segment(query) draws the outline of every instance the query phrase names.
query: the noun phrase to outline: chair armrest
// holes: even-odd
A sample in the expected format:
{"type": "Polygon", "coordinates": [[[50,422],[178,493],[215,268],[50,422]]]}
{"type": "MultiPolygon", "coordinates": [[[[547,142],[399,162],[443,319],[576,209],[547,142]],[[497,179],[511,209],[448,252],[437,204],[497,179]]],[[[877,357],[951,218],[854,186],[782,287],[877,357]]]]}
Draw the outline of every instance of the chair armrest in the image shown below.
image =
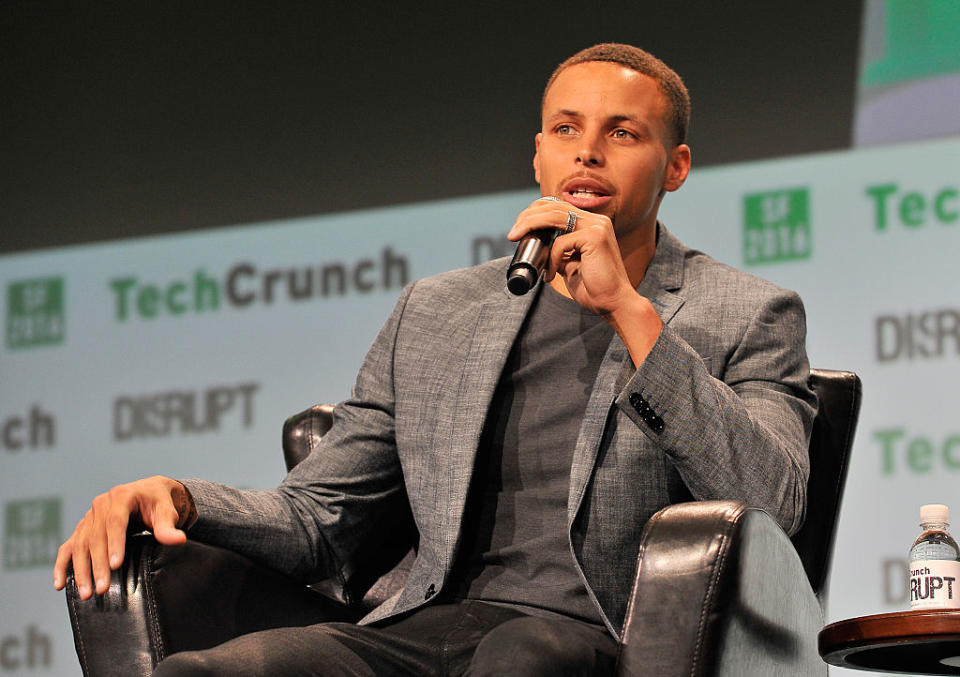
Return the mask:
{"type": "Polygon", "coordinates": [[[821,608],[790,539],[766,512],[732,501],[705,501],[672,505],[652,516],[643,533],[634,584],[626,616],[618,666],[620,675],[694,676],[717,675],[827,675],[827,667],[818,656],[816,640],[823,623],[821,608]]]}
{"type": "Polygon", "coordinates": [[[125,560],[121,568],[112,573],[109,592],[81,601],[71,571],[68,577],[66,594],[76,648],[83,672],[88,677],[148,675],[163,657],[182,650],[207,648],[248,632],[276,627],[304,625],[331,620],[355,620],[356,615],[279,573],[225,549],[192,541],[176,547],[159,545],[149,533],[129,536],[125,560]]]}

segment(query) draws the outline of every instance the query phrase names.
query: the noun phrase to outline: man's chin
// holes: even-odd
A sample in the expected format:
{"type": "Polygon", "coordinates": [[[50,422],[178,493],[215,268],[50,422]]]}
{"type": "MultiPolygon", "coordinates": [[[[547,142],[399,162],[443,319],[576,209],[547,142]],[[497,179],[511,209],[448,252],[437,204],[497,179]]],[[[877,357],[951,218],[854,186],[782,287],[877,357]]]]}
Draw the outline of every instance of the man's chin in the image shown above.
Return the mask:
{"type": "Polygon", "coordinates": [[[656,220],[649,223],[626,222],[623,220],[618,221],[615,217],[611,217],[615,235],[619,240],[629,236],[641,238],[656,230],[656,220]]]}

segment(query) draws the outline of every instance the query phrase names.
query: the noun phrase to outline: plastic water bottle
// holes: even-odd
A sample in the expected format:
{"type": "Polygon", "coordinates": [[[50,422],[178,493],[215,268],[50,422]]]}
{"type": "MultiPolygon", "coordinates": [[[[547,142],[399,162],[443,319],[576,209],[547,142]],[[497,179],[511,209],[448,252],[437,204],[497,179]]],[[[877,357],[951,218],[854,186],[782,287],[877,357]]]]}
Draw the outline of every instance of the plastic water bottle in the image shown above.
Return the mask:
{"type": "Polygon", "coordinates": [[[922,532],[911,547],[909,556],[911,609],[949,609],[960,608],[960,548],[948,532],[949,509],[946,505],[933,504],[921,506],[921,525],[922,532]]]}

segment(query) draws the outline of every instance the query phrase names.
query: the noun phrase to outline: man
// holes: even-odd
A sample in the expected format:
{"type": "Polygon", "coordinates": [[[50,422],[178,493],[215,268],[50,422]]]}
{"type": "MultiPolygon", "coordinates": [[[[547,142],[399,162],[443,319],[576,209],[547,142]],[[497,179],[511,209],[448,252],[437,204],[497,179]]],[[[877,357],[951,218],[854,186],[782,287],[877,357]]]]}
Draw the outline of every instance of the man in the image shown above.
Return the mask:
{"type": "Polygon", "coordinates": [[[614,663],[641,531],[648,517],[666,504],[693,499],[735,498],[768,510],[789,533],[802,523],[808,467],[806,450],[816,402],[807,387],[804,312],[797,296],[684,248],[656,219],[661,199],[684,184],[691,162],[685,142],[690,100],[679,76],[650,54],[626,45],[596,45],[561,63],[546,87],[533,167],[543,197],[521,212],[507,236],[516,241],[535,229],[558,229],[543,283],[524,297],[505,292],[505,259],[409,284],[366,357],[350,399],[337,406],[334,426],[317,449],[272,492],[243,492],[197,480],[146,479],[101,495],[58,554],[54,584],[61,589],[71,559],[82,598],[107,589],[110,569],[119,566],[130,516],[152,528],[158,541],[175,545],[190,536],[229,547],[306,580],[329,577],[347,584],[363,549],[401,528],[415,527],[417,554],[404,589],[356,625],[332,624],[255,633],[209,651],[180,654],[162,663],[155,674],[608,674],[614,663]]]}

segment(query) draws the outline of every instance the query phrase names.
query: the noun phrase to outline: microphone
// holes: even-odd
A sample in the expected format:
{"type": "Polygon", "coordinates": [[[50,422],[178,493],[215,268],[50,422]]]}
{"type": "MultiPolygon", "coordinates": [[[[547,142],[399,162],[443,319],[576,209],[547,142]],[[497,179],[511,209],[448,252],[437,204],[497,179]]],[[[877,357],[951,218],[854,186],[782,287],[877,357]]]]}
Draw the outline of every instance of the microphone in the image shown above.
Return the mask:
{"type": "Polygon", "coordinates": [[[511,293],[518,296],[526,294],[537,282],[546,266],[552,244],[560,231],[551,228],[530,232],[519,241],[516,252],[507,270],[507,287],[511,293]]]}
{"type": "MultiPolygon", "coordinates": [[[[552,244],[559,233],[556,229],[543,229],[530,232],[519,241],[515,254],[507,270],[507,286],[510,292],[518,296],[526,294],[535,285],[546,266],[552,244]]],[[[559,201],[558,197],[550,196],[543,196],[536,201],[559,201]]]]}

